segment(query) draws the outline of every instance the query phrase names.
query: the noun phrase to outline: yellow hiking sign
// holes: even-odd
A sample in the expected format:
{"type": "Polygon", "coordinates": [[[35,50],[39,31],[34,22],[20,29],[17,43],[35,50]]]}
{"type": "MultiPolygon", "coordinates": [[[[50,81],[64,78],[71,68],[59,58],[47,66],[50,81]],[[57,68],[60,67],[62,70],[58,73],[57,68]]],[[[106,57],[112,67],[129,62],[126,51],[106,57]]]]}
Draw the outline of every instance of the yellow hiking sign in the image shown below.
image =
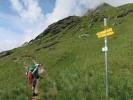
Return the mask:
{"type": "Polygon", "coordinates": [[[103,30],[105,31],[97,32],[96,36],[97,34],[98,38],[101,38],[107,36],[113,35],[114,33],[112,29],[113,28],[109,28],[107,29],[103,30]]]}

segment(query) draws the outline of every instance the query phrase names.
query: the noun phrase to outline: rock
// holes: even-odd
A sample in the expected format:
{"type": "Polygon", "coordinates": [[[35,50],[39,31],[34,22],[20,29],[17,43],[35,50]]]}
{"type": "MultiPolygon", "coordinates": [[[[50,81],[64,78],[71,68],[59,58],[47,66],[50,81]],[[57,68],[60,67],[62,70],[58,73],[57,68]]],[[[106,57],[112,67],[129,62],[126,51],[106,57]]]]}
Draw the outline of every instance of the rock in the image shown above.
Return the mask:
{"type": "Polygon", "coordinates": [[[2,58],[12,54],[13,53],[9,51],[5,51],[0,53],[0,58],[2,58]]]}

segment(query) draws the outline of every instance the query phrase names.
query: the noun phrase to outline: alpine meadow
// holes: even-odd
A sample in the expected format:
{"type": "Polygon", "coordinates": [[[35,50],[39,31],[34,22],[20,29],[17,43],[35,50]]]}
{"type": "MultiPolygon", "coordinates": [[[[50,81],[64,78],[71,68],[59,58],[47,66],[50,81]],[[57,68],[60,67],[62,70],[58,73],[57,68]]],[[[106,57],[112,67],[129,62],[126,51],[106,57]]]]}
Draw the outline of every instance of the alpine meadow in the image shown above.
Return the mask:
{"type": "Polygon", "coordinates": [[[27,84],[27,80],[25,75],[25,71],[24,64],[31,64],[33,59],[42,64],[42,66],[46,71],[42,73],[39,81],[39,85],[38,89],[39,93],[37,99],[38,100],[105,100],[105,70],[104,53],[102,52],[102,48],[104,45],[104,38],[97,38],[96,33],[101,31],[104,29],[103,22],[104,17],[107,17],[108,27],[112,27],[114,34],[108,38],[108,47],[109,45],[108,57],[109,93],[109,100],[133,100],[133,4],[129,4],[117,7],[114,7],[107,4],[103,4],[94,10],[89,10],[85,15],[81,17],[77,16],[70,16],[57,22],[52,24],[45,30],[33,40],[28,43],[26,43],[20,47],[16,48],[12,50],[6,51],[0,53],[0,100],[28,100],[31,95],[30,91],[31,91],[30,87],[27,84]]]}

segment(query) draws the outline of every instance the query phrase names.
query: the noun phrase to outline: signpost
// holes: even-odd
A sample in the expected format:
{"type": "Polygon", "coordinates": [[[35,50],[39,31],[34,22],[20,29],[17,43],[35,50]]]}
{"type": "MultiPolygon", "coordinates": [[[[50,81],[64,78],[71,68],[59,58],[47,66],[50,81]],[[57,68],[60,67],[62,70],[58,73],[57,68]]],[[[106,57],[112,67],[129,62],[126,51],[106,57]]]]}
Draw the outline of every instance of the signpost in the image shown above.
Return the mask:
{"type": "Polygon", "coordinates": [[[108,19],[104,18],[104,27],[105,27],[104,31],[98,32],[97,32],[96,36],[97,34],[98,38],[104,38],[104,42],[105,44],[103,48],[102,49],[103,52],[105,52],[105,80],[106,94],[106,98],[108,98],[108,61],[107,54],[108,50],[107,41],[107,36],[113,35],[114,33],[112,29],[113,28],[107,28],[107,20],[108,19]]]}

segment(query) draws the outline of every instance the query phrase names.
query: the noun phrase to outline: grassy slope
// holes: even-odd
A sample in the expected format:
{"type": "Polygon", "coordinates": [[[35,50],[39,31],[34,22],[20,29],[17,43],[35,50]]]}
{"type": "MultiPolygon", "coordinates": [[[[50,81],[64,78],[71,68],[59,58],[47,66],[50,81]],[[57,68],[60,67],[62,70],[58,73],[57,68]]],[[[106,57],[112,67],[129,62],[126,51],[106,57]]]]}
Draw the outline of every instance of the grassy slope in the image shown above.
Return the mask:
{"type": "Polygon", "coordinates": [[[86,16],[80,18],[76,17],[69,18],[60,22],[54,24],[54,29],[61,30],[56,34],[54,34],[54,31],[50,31],[47,35],[38,38],[32,43],[27,46],[19,48],[12,50],[13,53],[10,55],[1,59],[0,60],[0,82],[1,80],[0,89],[1,87],[0,94],[0,98],[4,100],[8,100],[10,97],[10,100],[26,100],[30,94],[28,89],[30,88],[26,84],[26,79],[24,75],[25,71],[23,67],[23,63],[31,63],[31,60],[34,59],[43,64],[47,70],[48,76],[43,74],[40,81],[39,89],[40,93],[39,96],[40,100],[48,99],[67,100],[102,100],[105,98],[104,75],[104,55],[101,51],[101,49],[104,45],[103,39],[98,39],[96,35],[95,36],[96,32],[103,30],[103,20],[102,22],[103,15],[109,17],[109,26],[114,28],[115,35],[108,38],[109,42],[109,76],[110,92],[109,97],[115,100],[128,100],[133,98],[132,94],[133,90],[132,81],[133,77],[132,73],[133,73],[133,39],[132,41],[133,36],[132,31],[133,33],[133,13],[131,12],[125,16],[121,17],[115,17],[124,14],[133,9],[133,5],[132,4],[124,6],[118,8],[114,8],[106,5],[100,8],[94,12],[86,16]],[[78,38],[82,34],[88,34],[88,37],[78,38]],[[55,43],[56,41],[56,44],[46,48],[46,44],[55,43]],[[72,23],[66,23],[70,21],[72,23]]]}

